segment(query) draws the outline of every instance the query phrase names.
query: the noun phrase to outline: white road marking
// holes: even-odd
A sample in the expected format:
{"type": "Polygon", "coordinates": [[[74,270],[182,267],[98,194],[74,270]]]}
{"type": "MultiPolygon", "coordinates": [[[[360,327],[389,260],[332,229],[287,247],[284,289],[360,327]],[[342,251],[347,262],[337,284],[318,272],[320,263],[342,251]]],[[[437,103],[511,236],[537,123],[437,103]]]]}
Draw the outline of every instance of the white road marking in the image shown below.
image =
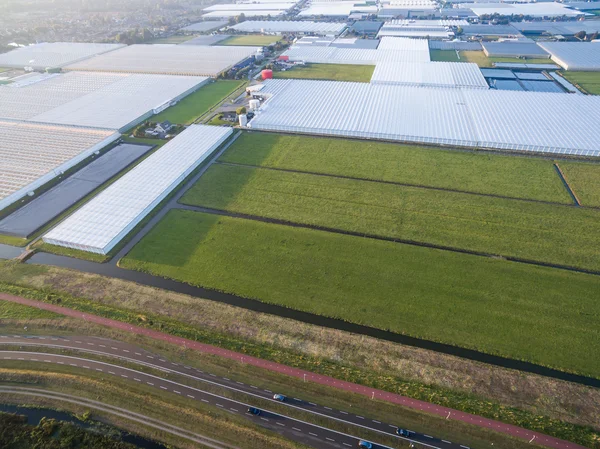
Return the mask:
{"type": "Polygon", "coordinates": [[[189,395],[188,393],[187,397],[194,399],[196,398],[192,395],[189,395]]]}
{"type": "Polygon", "coordinates": [[[160,386],[160,388],[164,390],[168,390],[169,389],[163,386],[160,386]]]}
{"type": "Polygon", "coordinates": [[[278,422],[275,424],[282,426],[286,427],[285,426],[285,424],[278,422]]]}
{"type": "Polygon", "coordinates": [[[205,399],[201,399],[202,402],[209,403],[209,401],[205,399]]]}
{"type": "Polygon", "coordinates": [[[381,422],[376,420],[372,420],[372,422],[379,424],[381,424],[381,422]]]}
{"type": "Polygon", "coordinates": [[[301,432],[303,430],[293,427],[292,428],[293,430],[301,432]]]}
{"type": "Polygon", "coordinates": [[[327,440],[334,442],[335,442],[335,440],[328,437],[326,437],[326,441],[327,440]]]}
{"type": "Polygon", "coordinates": [[[311,435],[317,437],[318,437],[318,435],[314,433],[310,432],[309,431],[309,435],[311,435]]]}

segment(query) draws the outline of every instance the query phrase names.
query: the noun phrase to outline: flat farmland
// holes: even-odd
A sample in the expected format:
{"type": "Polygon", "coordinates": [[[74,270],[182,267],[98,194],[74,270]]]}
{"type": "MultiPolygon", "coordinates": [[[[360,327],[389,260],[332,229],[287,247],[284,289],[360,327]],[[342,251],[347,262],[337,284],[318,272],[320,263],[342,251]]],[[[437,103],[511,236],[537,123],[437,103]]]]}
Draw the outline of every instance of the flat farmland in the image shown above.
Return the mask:
{"type": "Polygon", "coordinates": [[[580,72],[564,71],[560,73],[570,82],[579,86],[583,89],[590,94],[600,95],[600,72],[580,72]]]}
{"type": "Polygon", "coordinates": [[[342,139],[285,135],[273,133],[253,133],[243,134],[219,160],[226,162],[303,171],[450,189],[569,204],[573,204],[553,166],[552,161],[525,157],[497,155],[483,152],[455,151],[436,148],[342,139]]]}
{"type": "Polygon", "coordinates": [[[119,263],[122,267],[143,271],[193,284],[306,311],[418,337],[439,341],[598,377],[600,373],[600,358],[589,356],[600,352],[599,304],[600,277],[476,256],[337,234],[174,209],[119,263]]]}
{"type": "Polygon", "coordinates": [[[600,164],[596,163],[584,163],[560,162],[560,166],[571,187],[581,201],[583,206],[600,207],[600,164]]]}
{"type": "Polygon", "coordinates": [[[480,252],[595,270],[600,270],[600,210],[560,206],[394,185],[251,167],[216,164],[211,167],[182,199],[182,203],[318,226],[480,252]]]}
{"type": "Polygon", "coordinates": [[[274,78],[281,79],[307,79],[328,80],[358,82],[369,82],[373,74],[375,66],[371,65],[335,64],[308,64],[301,66],[297,66],[290,70],[273,72],[274,78]]]}

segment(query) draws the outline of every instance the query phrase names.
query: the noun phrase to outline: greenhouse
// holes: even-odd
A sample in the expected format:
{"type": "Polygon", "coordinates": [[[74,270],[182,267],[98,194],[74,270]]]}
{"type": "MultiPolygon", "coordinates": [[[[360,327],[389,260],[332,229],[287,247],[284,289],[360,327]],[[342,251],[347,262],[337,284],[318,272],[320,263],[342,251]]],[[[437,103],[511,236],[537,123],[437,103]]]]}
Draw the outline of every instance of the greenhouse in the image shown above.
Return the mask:
{"type": "Polygon", "coordinates": [[[43,240],[48,243],[105,255],[116,245],[191,173],[223,143],[232,133],[232,128],[201,125],[192,125],[95,197],[44,236],[43,240]]]}

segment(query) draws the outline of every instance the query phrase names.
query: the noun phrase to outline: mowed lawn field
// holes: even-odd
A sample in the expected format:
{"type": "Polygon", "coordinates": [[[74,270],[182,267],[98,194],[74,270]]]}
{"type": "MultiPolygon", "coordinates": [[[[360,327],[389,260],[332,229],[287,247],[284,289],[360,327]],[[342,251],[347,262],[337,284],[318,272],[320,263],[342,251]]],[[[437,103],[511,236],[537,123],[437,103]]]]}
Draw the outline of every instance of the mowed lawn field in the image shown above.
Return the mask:
{"type": "Polygon", "coordinates": [[[152,117],[151,120],[158,122],[167,120],[176,124],[191,124],[198,118],[242,85],[243,82],[230,80],[218,80],[218,81],[202,86],[195,92],[182,99],[174,106],[170,107],[157,115],[152,117]]]}
{"type": "Polygon", "coordinates": [[[338,318],[378,328],[534,362],[561,369],[600,377],[600,358],[590,355],[600,353],[600,303],[596,300],[600,285],[600,277],[476,256],[324,232],[174,209],[120,262],[121,266],[300,310],[338,318]]]}
{"type": "Polygon", "coordinates": [[[579,86],[583,89],[589,94],[600,95],[600,72],[580,72],[564,71],[560,73],[571,83],[579,86]]]}
{"type": "Polygon", "coordinates": [[[307,64],[305,65],[297,66],[292,69],[285,71],[278,71],[273,74],[275,79],[307,79],[328,80],[358,82],[369,82],[373,74],[375,66],[371,65],[321,64],[307,64]]]}
{"type": "Polygon", "coordinates": [[[600,210],[561,206],[395,185],[381,183],[278,171],[261,168],[215,164],[209,169],[181,200],[182,203],[337,229],[499,255],[600,271],[600,210]]]}
{"type": "Polygon", "coordinates": [[[461,60],[458,56],[456,51],[452,50],[438,50],[430,49],[430,57],[431,61],[452,62],[461,62],[461,60]]]}
{"type": "Polygon", "coordinates": [[[221,41],[220,41],[215,45],[220,46],[268,46],[274,44],[280,40],[277,36],[257,35],[240,35],[238,36],[233,36],[221,41]]]}
{"type": "Polygon", "coordinates": [[[571,187],[577,195],[583,206],[600,207],[600,164],[596,163],[586,163],[560,162],[560,166],[565,176],[571,187]]]}
{"type": "Polygon", "coordinates": [[[221,157],[220,161],[260,166],[303,171],[450,189],[510,197],[573,204],[553,166],[552,161],[525,157],[495,155],[489,153],[446,150],[425,147],[343,139],[284,135],[273,133],[244,133],[221,157]]]}

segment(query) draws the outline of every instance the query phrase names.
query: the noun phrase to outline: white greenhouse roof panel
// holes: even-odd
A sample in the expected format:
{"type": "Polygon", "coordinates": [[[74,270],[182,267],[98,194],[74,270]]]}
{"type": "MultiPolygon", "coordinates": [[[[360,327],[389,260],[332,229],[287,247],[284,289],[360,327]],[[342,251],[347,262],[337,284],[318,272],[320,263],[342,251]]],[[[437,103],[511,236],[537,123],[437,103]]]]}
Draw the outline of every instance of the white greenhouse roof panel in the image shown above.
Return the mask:
{"type": "Polygon", "coordinates": [[[373,75],[371,79],[371,83],[380,84],[389,84],[415,86],[421,86],[455,88],[464,87],[469,88],[488,89],[489,87],[477,64],[472,63],[450,62],[397,63],[393,62],[381,62],[376,65],[373,75]]]}
{"type": "Polygon", "coordinates": [[[248,11],[262,10],[266,11],[271,10],[288,10],[294,7],[296,3],[290,2],[268,2],[264,3],[227,3],[212,5],[202,10],[210,12],[215,11],[238,11],[238,13],[244,13],[248,11]]]}
{"type": "Polygon", "coordinates": [[[350,1],[323,1],[321,2],[313,1],[307,9],[300,11],[299,16],[319,16],[342,17],[346,17],[353,13],[377,14],[379,8],[375,5],[368,5],[365,3],[350,1]]]}
{"type": "Polygon", "coordinates": [[[31,78],[32,82],[23,82],[0,86],[0,118],[38,122],[93,127],[119,130],[131,126],[153,114],[154,110],[162,107],[187,95],[210,80],[206,77],[87,72],[69,72],[64,74],[54,75],[42,75],[31,78]]]}
{"type": "Polygon", "coordinates": [[[57,68],[101,54],[125,47],[123,44],[70,43],[57,42],[59,43],[42,43],[19,48],[0,55],[0,67],[6,67],[19,68],[30,67],[36,70],[42,70],[48,68],[57,68]]]}
{"type": "Polygon", "coordinates": [[[120,134],[112,130],[95,129],[4,120],[0,119],[0,211],[11,204],[50,181],[97,151],[119,138],[120,134]]]}
{"type": "Polygon", "coordinates": [[[584,14],[580,11],[568,8],[568,4],[552,2],[540,2],[538,3],[517,3],[513,4],[505,3],[478,3],[465,5],[473,11],[477,16],[498,14],[507,16],[516,15],[520,15],[536,17],[552,17],[567,16],[574,17],[584,14]]]}
{"type": "Polygon", "coordinates": [[[246,46],[224,46],[220,47],[204,46],[158,44],[160,45],[133,45],[65,67],[66,70],[108,72],[159,74],[195,76],[216,76],[250,57],[256,53],[257,48],[246,46]]]}
{"type": "MultiPolygon", "coordinates": [[[[281,16],[287,13],[287,10],[248,10],[243,12],[246,18],[251,17],[269,17],[267,16],[276,17],[281,16]]],[[[222,11],[212,11],[202,15],[202,18],[209,19],[223,19],[227,18],[236,17],[240,15],[240,11],[236,10],[224,10],[222,11]]]]}
{"type": "Polygon", "coordinates": [[[600,156],[600,113],[600,97],[549,93],[500,91],[488,89],[453,89],[326,81],[300,80],[267,80],[261,92],[267,99],[249,126],[254,129],[426,143],[588,156],[600,156]],[[331,111],[344,111],[352,108],[352,114],[339,114],[331,111]]]}
{"type": "Polygon", "coordinates": [[[407,51],[424,53],[429,52],[429,47],[427,39],[415,39],[399,37],[383,37],[380,41],[379,45],[377,49],[382,50],[407,51]]]}
{"type": "Polygon", "coordinates": [[[446,19],[426,20],[404,19],[395,19],[393,20],[387,21],[383,24],[382,28],[410,27],[410,28],[419,27],[450,27],[452,26],[459,27],[465,26],[469,24],[466,20],[460,19],[446,19]]]}
{"type": "Polygon", "coordinates": [[[320,35],[338,35],[346,28],[346,24],[342,23],[328,22],[296,21],[250,21],[248,20],[230,27],[238,31],[253,33],[308,33],[320,35]]]}
{"type": "Polygon", "coordinates": [[[565,69],[573,71],[600,71],[600,42],[540,42],[537,44],[551,55],[551,59],[565,69]]]}
{"type": "Polygon", "coordinates": [[[99,194],[45,235],[42,239],[48,243],[105,255],[117,244],[191,173],[221,145],[233,133],[231,128],[202,125],[192,125],[99,194]]]}

